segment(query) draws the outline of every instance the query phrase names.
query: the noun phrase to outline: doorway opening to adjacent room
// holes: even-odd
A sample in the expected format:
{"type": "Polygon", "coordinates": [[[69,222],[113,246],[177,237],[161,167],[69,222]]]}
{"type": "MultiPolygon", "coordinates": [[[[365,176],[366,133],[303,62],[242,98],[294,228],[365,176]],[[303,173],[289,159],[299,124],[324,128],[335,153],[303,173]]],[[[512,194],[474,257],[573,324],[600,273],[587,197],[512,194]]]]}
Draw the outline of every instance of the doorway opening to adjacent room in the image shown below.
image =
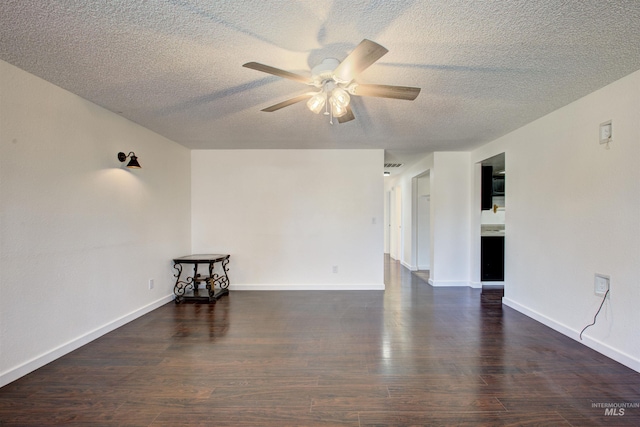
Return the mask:
{"type": "Polygon", "coordinates": [[[486,302],[494,302],[500,305],[504,294],[505,272],[505,242],[506,238],[505,221],[506,158],[505,153],[501,153],[480,162],[480,223],[475,232],[480,234],[480,246],[479,251],[476,255],[476,260],[479,256],[479,273],[479,279],[482,285],[481,301],[486,302]]]}
{"type": "Polygon", "coordinates": [[[430,170],[428,170],[412,178],[412,228],[411,232],[412,236],[412,253],[410,264],[413,266],[414,274],[426,282],[429,280],[431,267],[431,211],[430,170]]]}
{"type": "Polygon", "coordinates": [[[401,188],[396,186],[391,189],[389,196],[389,242],[390,246],[389,251],[390,256],[395,260],[402,260],[402,241],[403,243],[402,234],[402,199],[401,188]]]}

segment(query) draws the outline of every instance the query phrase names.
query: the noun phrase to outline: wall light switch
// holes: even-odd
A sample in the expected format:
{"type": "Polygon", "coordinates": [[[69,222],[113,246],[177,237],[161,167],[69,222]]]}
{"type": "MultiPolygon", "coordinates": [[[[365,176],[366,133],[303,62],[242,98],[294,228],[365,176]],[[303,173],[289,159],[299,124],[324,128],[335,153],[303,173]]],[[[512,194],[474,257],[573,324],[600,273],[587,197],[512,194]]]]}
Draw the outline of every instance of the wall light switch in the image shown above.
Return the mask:
{"type": "Polygon", "coordinates": [[[602,144],[609,143],[612,139],[612,122],[608,121],[601,124],[600,125],[600,144],[602,144]]]}

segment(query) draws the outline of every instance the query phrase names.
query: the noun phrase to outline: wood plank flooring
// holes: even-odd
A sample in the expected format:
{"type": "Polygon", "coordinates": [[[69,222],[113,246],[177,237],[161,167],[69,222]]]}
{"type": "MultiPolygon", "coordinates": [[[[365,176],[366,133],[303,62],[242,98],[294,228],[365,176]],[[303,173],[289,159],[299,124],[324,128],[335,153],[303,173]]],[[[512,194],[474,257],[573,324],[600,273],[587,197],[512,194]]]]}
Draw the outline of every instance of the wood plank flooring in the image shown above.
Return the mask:
{"type": "Polygon", "coordinates": [[[633,371],[520,314],[497,304],[481,305],[479,289],[433,288],[387,257],[385,269],[386,291],[353,291],[233,292],[213,305],[167,305],[0,389],[0,426],[280,426],[612,426],[640,426],[640,408],[626,408],[623,415],[605,415],[605,408],[593,408],[593,404],[640,403],[640,374],[633,371]]]}

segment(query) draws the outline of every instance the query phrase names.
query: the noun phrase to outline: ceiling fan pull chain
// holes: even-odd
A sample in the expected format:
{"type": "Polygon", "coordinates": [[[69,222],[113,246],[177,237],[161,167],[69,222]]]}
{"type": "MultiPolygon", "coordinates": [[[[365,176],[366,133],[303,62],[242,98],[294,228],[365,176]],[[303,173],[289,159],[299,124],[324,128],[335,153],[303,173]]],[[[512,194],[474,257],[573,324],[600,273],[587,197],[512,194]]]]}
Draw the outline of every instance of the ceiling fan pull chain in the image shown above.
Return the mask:
{"type": "Polygon", "coordinates": [[[328,107],[329,102],[328,101],[328,96],[326,91],[323,86],[323,90],[325,95],[325,110],[324,115],[327,116],[329,115],[328,107]]]}

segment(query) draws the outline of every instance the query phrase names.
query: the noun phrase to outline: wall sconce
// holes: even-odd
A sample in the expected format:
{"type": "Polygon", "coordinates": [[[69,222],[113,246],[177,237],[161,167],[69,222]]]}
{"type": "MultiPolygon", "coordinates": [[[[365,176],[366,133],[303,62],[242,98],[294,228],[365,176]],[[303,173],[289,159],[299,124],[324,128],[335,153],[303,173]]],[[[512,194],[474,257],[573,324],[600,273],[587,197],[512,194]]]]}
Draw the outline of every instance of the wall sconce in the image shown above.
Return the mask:
{"type": "Polygon", "coordinates": [[[134,152],[130,152],[127,156],[124,152],[119,152],[117,156],[120,162],[124,162],[129,156],[130,160],[127,166],[129,168],[137,168],[137,169],[141,168],[141,167],[134,152]]]}

